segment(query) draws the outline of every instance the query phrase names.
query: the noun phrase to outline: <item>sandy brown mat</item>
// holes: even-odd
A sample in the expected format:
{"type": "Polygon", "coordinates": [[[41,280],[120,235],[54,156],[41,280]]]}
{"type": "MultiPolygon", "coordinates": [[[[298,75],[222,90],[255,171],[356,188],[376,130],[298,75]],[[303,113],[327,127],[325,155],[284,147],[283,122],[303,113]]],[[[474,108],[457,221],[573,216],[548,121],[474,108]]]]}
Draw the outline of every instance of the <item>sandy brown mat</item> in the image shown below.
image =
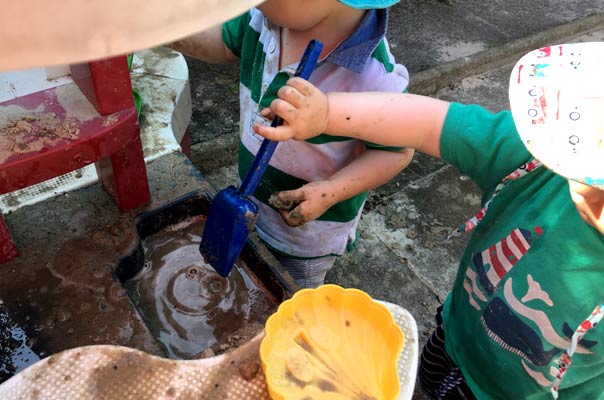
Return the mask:
{"type": "Polygon", "coordinates": [[[95,1],[65,0],[59,1],[20,0],[2,2],[0,19],[0,71],[13,70],[78,62],[118,55],[170,42],[203,30],[236,16],[258,4],[260,0],[113,0],[95,1]]]}
{"type": "MultiPolygon", "coordinates": [[[[269,399],[267,389],[258,354],[263,332],[244,345],[226,354],[199,360],[172,360],[154,356],[130,348],[107,345],[99,345],[74,348],[51,356],[31,366],[0,385],[0,399],[23,400],[113,400],[117,399],[132,400],[203,400],[229,399],[236,400],[269,399]]],[[[401,384],[400,400],[409,400],[412,396],[416,373],[418,352],[417,329],[415,322],[407,311],[395,304],[383,303],[389,308],[405,335],[405,345],[399,359],[399,377],[401,384]]]]}

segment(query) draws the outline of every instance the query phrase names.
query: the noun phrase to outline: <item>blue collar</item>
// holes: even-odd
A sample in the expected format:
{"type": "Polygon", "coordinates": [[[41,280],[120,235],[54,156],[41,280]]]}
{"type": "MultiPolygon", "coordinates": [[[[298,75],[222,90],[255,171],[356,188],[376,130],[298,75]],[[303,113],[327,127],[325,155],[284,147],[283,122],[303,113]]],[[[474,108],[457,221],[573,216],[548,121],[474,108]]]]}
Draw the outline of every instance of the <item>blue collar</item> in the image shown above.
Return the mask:
{"type": "Polygon", "coordinates": [[[381,40],[385,37],[388,26],[388,9],[368,9],[364,17],[356,31],[348,38],[337,46],[335,50],[327,56],[326,61],[333,63],[358,73],[363,72],[367,62],[379,44],[381,40]]]}

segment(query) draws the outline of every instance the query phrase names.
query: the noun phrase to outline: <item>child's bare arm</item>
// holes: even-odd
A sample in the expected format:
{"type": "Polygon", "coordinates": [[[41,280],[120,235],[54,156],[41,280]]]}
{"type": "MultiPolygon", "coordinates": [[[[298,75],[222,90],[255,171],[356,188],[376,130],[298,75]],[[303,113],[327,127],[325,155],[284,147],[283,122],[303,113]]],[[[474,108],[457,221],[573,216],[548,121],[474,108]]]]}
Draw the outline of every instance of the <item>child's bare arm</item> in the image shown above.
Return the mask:
{"type": "Polygon", "coordinates": [[[390,146],[410,147],[440,158],[440,136],[449,105],[447,102],[428,97],[408,94],[374,92],[352,93],[330,93],[326,95],[307,81],[299,78],[292,78],[279,91],[279,99],[274,100],[270,109],[286,121],[281,127],[274,128],[259,126],[254,128],[257,133],[272,140],[286,140],[291,138],[302,140],[324,133],[339,136],[351,137],[390,146]]]}
{"type": "Polygon", "coordinates": [[[210,29],[193,35],[167,45],[169,47],[175,50],[192,57],[197,58],[210,63],[227,63],[239,60],[226,46],[222,37],[222,25],[218,25],[210,29]]]}
{"type": "Polygon", "coordinates": [[[332,206],[368,190],[384,184],[405,168],[411,161],[415,152],[411,149],[405,149],[400,152],[394,152],[370,149],[364,152],[352,162],[343,168],[327,180],[312,182],[298,189],[281,192],[275,195],[271,202],[275,206],[283,208],[281,214],[285,222],[291,226],[298,226],[315,219],[320,216],[332,206]]]}
{"type": "Polygon", "coordinates": [[[389,181],[409,165],[412,160],[414,153],[413,149],[408,148],[397,152],[373,149],[366,150],[358,157],[349,164],[340,170],[329,179],[332,189],[335,194],[335,203],[343,201],[358,194],[377,187],[389,181]]]}

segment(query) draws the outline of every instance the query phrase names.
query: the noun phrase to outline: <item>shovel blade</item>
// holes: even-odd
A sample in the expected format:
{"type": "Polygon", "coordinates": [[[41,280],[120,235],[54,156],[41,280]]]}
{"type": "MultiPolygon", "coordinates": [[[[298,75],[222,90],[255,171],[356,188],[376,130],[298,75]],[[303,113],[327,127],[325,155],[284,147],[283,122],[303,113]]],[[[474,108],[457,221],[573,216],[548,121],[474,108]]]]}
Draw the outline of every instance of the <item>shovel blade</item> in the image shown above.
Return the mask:
{"type": "Polygon", "coordinates": [[[258,206],[248,198],[241,196],[235,187],[231,186],[217,193],[211,204],[200,247],[200,252],[208,263],[223,277],[227,277],[232,269],[256,221],[258,214],[258,206]]]}

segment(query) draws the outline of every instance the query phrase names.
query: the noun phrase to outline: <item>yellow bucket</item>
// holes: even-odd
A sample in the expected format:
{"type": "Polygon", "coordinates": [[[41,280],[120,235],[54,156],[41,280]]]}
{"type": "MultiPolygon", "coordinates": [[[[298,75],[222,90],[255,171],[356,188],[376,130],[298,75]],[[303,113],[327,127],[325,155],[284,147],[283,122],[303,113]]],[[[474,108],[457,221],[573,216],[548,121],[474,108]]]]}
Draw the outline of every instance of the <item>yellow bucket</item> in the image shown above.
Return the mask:
{"type": "Polygon", "coordinates": [[[373,301],[369,295],[357,289],[345,289],[336,285],[324,285],[316,289],[304,289],[298,292],[290,299],[282,303],[277,311],[267,320],[266,335],[261,343],[260,356],[270,395],[275,400],[306,399],[336,400],[355,399],[395,400],[400,390],[397,370],[397,362],[404,343],[403,333],[386,307],[373,301]]]}

